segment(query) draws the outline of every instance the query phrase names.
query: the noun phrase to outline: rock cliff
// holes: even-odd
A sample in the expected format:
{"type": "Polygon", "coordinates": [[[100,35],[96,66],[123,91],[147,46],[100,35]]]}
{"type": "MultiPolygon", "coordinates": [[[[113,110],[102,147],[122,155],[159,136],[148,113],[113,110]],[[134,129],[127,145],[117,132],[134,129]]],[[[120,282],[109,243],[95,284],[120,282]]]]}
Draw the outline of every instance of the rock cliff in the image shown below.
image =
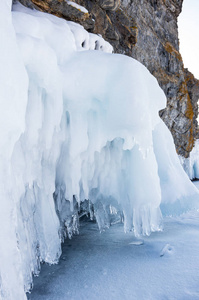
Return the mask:
{"type": "Polygon", "coordinates": [[[198,135],[198,128],[196,119],[198,111],[197,104],[198,96],[198,81],[194,79],[192,75],[184,69],[182,58],[179,52],[179,45],[177,20],[182,8],[182,0],[141,0],[143,1],[135,0],[131,1],[123,0],[122,4],[128,12],[137,22],[138,30],[137,42],[133,48],[132,52],[132,56],[144,64],[157,79],[161,87],[164,91],[167,97],[167,108],[160,112],[160,115],[172,133],[178,154],[188,158],[189,152],[193,149],[194,140],[198,135]],[[192,84],[188,84],[191,80],[192,84]]]}
{"type": "Polygon", "coordinates": [[[199,133],[197,121],[198,109],[197,103],[199,96],[199,82],[184,66],[179,50],[178,30],[177,19],[181,11],[183,0],[96,0],[75,0],[74,2],[86,8],[88,12],[83,11],[80,7],[73,7],[71,3],[64,0],[19,0],[24,5],[44,11],[69,20],[77,22],[84,26],[88,31],[102,35],[107,40],[111,43],[116,53],[122,53],[133,57],[145,65],[148,69],[157,79],[160,86],[164,91],[167,98],[167,106],[165,110],[160,111],[160,115],[172,133],[178,154],[187,158],[193,147],[195,139],[199,138],[199,133]]]}

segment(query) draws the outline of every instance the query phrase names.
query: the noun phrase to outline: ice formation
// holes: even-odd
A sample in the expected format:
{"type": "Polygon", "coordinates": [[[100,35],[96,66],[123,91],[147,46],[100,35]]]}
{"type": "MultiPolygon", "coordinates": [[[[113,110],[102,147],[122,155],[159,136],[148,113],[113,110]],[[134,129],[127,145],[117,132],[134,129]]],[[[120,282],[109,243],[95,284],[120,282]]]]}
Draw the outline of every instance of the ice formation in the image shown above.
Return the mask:
{"type": "Polygon", "coordinates": [[[10,300],[17,299],[27,299],[24,292],[30,289],[32,282],[32,273],[38,274],[41,260],[50,263],[57,262],[61,252],[60,243],[65,234],[71,235],[78,230],[78,203],[86,199],[90,200],[93,206],[90,212],[94,213],[100,229],[110,225],[110,216],[121,212],[124,220],[125,231],[134,230],[135,235],[145,234],[149,235],[151,231],[161,230],[161,213],[178,213],[190,208],[197,207],[198,192],[188,179],[179,162],[170,133],[159,117],[158,111],[166,105],[165,97],[156,80],[139,62],[125,56],[111,54],[113,48],[99,36],[87,33],[80,25],[62,20],[50,15],[24,8],[18,4],[14,5],[11,15],[11,0],[2,0],[0,4],[0,25],[1,39],[0,62],[1,66],[0,77],[0,102],[2,111],[0,122],[0,185],[1,208],[0,213],[0,295],[2,299],[10,300]]]}
{"type": "Polygon", "coordinates": [[[199,140],[196,140],[195,143],[194,147],[191,152],[189,158],[185,159],[184,158],[180,156],[180,160],[183,167],[185,171],[191,180],[192,179],[199,179],[199,140]]]}

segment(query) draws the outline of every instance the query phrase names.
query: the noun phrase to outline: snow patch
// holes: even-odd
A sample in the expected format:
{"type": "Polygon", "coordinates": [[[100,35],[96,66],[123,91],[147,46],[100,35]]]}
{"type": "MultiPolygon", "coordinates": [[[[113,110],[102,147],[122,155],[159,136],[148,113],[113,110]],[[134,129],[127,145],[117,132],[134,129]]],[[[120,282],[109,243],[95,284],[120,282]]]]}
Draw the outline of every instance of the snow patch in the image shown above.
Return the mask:
{"type": "Polygon", "coordinates": [[[84,7],[80,5],[77,4],[77,3],[70,1],[66,0],[67,3],[72,6],[76,8],[82,12],[84,13],[88,13],[88,10],[84,7]]]}

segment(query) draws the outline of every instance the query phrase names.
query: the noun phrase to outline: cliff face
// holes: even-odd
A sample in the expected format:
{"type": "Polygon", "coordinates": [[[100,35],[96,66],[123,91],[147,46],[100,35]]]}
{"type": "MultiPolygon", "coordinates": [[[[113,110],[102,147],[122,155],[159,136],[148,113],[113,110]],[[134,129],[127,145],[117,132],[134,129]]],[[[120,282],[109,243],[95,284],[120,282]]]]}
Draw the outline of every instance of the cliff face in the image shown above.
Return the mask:
{"type": "Polygon", "coordinates": [[[172,133],[176,146],[177,152],[187,158],[193,147],[194,140],[197,136],[198,132],[196,119],[198,110],[197,109],[198,81],[192,78],[192,84],[188,85],[191,75],[187,73],[184,69],[182,58],[179,52],[178,30],[177,23],[177,18],[181,11],[182,7],[182,0],[141,0],[143,1],[135,0],[131,1],[123,0],[122,4],[131,16],[137,21],[138,31],[137,42],[132,51],[132,56],[144,64],[157,79],[161,87],[164,91],[167,97],[167,108],[160,112],[160,115],[172,133]]]}
{"type": "Polygon", "coordinates": [[[88,13],[82,12],[81,10],[70,5],[65,0],[20,0],[21,4],[54,14],[67,20],[78,22],[91,32],[100,34],[113,45],[115,52],[125,54],[133,57],[145,65],[148,69],[157,79],[167,98],[167,107],[159,113],[160,115],[172,133],[178,154],[187,158],[194,145],[194,140],[199,137],[197,119],[198,111],[197,102],[199,94],[199,81],[195,79],[191,73],[184,69],[182,58],[179,52],[179,47],[177,18],[181,11],[183,0],[120,0],[80,0],[75,0],[75,2],[87,8],[88,13]]]}

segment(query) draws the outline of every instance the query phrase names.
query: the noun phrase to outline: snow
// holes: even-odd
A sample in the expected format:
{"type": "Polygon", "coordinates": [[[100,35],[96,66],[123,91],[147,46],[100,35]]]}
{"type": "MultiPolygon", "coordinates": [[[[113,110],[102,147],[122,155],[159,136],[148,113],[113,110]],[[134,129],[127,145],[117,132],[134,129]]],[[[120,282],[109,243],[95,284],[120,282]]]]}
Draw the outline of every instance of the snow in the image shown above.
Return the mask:
{"type": "Polygon", "coordinates": [[[73,22],[68,21],[67,24],[69,25],[70,29],[73,34],[75,39],[75,43],[78,51],[91,50],[98,50],[103,51],[108,53],[112,53],[114,48],[99,35],[93,34],[86,31],[84,29],[82,26],[73,22]]]}
{"type": "Polygon", "coordinates": [[[82,6],[77,4],[77,3],[70,1],[66,1],[68,4],[76,8],[82,12],[84,13],[88,13],[88,10],[82,6]]]}
{"type": "Polygon", "coordinates": [[[57,263],[61,254],[61,242],[66,236],[70,237],[78,231],[78,213],[80,202],[86,199],[90,200],[85,213],[90,212],[92,218],[96,218],[100,231],[123,219],[125,232],[133,231],[135,236],[148,236],[153,232],[162,230],[162,215],[178,215],[192,209],[197,209],[199,193],[182,169],[176,153],[171,135],[159,117],[158,111],[166,106],[166,99],[155,78],[138,62],[128,57],[111,54],[113,48],[99,36],[87,33],[80,25],[15,4],[11,13],[11,3],[5,0],[0,2],[0,29],[3,46],[0,51],[1,66],[0,77],[0,94],[2,114],[0,132],[0,157],[2,165],[0,169],[0,195],[1,199],[0,222],[0,296],[5,300],[26,299],[24,290],[28,291],[32,285],[32,274],[38,274],[40,270],[40,263],[44,261],[50,264],[57,263]]]}

